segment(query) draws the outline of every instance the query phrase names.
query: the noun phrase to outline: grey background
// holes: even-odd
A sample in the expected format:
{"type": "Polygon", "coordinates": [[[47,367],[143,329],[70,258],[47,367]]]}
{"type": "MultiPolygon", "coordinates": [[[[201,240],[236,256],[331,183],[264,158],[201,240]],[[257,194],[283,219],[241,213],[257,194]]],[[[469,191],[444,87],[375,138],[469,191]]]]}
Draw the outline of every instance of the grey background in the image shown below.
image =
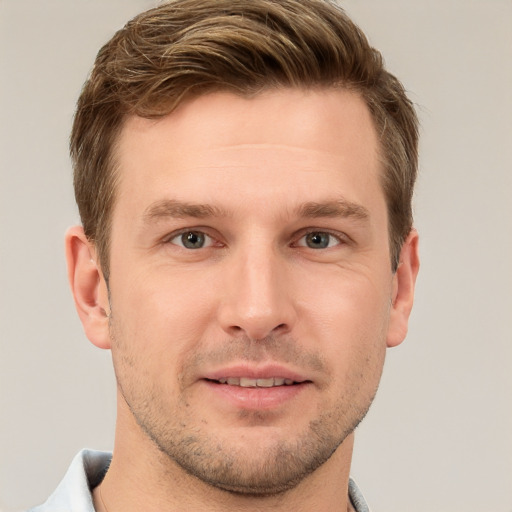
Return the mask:
{"type": "MultiPolygon", "coordinates": [[[[389,68],[401,78],[418,106],[422,124],[421,171],[415,204],[416,223],[421,235],[422,266],[409,336],[403,346],[390,350],[378,399],[358,432],[352,472],[376,512],[512,511],[512,137],[512,2],[508,0],[348,0],[342,3],[384,54],[389,68]]],[[[149,0],[0,0],[0,510],[15,511],[44,500],[62,477],[74,453],[85,446],[108,450],[112,445],[115,410],[114,382],[108,353],[94,348],[83,335],[67,286],[63,248],[63,231],[77,220],[72,192],[67,140],[75,101],[100,45],[131,16],[156,3],[149,0]]]]}

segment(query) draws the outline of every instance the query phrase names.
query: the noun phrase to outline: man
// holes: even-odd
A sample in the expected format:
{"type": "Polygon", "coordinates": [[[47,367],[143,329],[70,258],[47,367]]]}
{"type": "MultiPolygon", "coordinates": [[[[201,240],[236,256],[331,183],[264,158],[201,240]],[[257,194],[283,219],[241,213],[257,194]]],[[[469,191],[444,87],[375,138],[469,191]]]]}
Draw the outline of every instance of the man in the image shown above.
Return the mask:
{"type": "Polygon", "coordinates": [[[355,428],[365,415],[376,393],[387,347],[396,346],[405,338],[418,269],[417,234],[412,225],[411,201],[417,165],[417,119],[400,83],[383,68],[381,57],[341,9],[323,0],[177,0],[142,14],[130,22],[103,47],[79,99],[71,139],[76,195],[83,226],[71,228],[66,237],[69,277],[78,312],[89,340],[98,347],[111,350],[119,389],[114,455],[81,451],[57,491],[37,510],[144,511],[369,510],[349,474],[355,428]]]}

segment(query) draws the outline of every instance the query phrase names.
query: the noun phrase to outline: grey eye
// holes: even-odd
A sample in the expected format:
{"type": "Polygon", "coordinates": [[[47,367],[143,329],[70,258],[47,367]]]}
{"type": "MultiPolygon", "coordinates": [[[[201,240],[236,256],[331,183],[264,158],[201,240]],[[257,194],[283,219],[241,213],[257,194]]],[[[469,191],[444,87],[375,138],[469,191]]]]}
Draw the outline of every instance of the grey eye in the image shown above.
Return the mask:
{"type": "Polygon", "coordinates": [[[340,240],[335,236],[329,233],[328,232],[317,232],[311,232],[302,237],[298,244],[298,245],[307,247],[313,249],[323,249],[327,248],[332,247],[339,244],[340,240]]]}
{"type": "Polygon", "coordinates": [[[201,232],[195,231],[190,231],[182,233],[174,238],[172,242],[178,245],[188,249],[200,249],[206,246],[211,244],[211,238],[201,232]]]}
{"type": "Polygon", "coordinates": [[[329,247],[330,235],[326,233],[309,233],[306,237],[306,242],[307,246],[314,249],[320,248],[324,248],[329,247]]]}

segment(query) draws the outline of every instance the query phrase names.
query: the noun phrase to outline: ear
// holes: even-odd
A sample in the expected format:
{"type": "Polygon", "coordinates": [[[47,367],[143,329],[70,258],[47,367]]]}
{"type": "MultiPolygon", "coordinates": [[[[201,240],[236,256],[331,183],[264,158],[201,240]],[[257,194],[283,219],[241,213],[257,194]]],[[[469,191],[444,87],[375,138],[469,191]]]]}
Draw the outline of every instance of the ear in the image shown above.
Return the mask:
{"type": "Polygon", "coordinates": [[[75,303],[76,308],[86,335],[93,344],[100,348],[110,349],[108,290],[100,267],[97,261],[95,247],[87,238],[81,226],[74,226],[68,230],[65,237],[66,255],[68,270],[68,277],[75,303]]]}
{"type": "Polygon", "coordinates": [[[398,345],[405,339],[408,328],[408,322],[413,304],[415,284],[419,268],[418,238],[418,234],[416,230],[412,229],[404,243],[401,250],[399,264],[398,268],[393,277],[393,288],[392,301],[390,315],[390,321],[387,339],[387,347],[393,347],[398,345]]]}

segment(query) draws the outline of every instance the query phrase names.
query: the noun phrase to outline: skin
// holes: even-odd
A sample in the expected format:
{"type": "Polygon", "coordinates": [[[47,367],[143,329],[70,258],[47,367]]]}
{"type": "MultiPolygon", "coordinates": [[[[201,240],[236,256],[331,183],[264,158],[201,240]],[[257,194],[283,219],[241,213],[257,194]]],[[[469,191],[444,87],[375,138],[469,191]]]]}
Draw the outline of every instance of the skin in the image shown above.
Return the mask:
{"type": "Polygon", "coordinates": [[[109,295],[95,251],[79,226],[69,230],[66,241],[70,280],[78,311],[89,339],[100,348],[111,349],[118,385],[118,415],[113,462],[101,486],[93,492],[97,510],[173,510],[348,510],[347,489],[354,429],[367,412],[378,386],[387,347],[398,345],[405,338],[418,268],[417,235],[413,229],[403,247],[397,273],[391,270],[386,204],[379,180],[381,169],[377,137],[366,105],[355,93],[339,90],[308,91],[285,89],[246,99],[226,93],[209,94],[182,105],[175,113],[156,121],[130,117],[122,130],[116,155],[120,173],[111,236],[109,295]],[[294,376],[295,385],[248,389],[215,382],[229,376],[294,376]],[[187,248],[190,239],[198,248],[187,248]]]}

